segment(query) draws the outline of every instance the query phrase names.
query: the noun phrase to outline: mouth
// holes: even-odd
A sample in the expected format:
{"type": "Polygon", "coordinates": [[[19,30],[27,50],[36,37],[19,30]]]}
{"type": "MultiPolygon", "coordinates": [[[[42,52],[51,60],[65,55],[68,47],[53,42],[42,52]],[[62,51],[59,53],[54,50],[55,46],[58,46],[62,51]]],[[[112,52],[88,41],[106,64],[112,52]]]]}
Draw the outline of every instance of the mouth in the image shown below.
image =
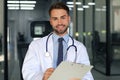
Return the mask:
{"type": "Polygon", "coordinates": [[[67,27],[65,25],[61,24],[62,25],[57,25],[54,30],[57,34],[63,34],[67,31],[67,27]]]}
{"type": "Polygon", "coordinates": [[[56,28],[62,28],[66,25],[60,24],[62,25],[57,25],[56,28]]]}

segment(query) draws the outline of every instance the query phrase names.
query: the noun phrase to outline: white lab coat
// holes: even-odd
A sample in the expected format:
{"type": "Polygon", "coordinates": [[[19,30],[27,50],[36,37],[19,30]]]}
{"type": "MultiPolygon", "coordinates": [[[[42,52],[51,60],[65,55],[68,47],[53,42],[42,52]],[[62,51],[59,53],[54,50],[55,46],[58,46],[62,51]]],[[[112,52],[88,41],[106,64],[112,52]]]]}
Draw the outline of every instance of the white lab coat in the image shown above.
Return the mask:
{"type": "MultiPolygon", "coordinates": [[[[50,54],[50,56],[48,57],[45,56],[46,50],[46,41],[48,37],[47,35],[46,37],[44,37],[40,39],[34,41],[33,40],[29,46],[28,50],[25,57],[22,69],[22,72],[24,80],[42,80],[44,72],[47,70],[45,69],[52,67],[53,47],[52,36],[49,37],[48,44],[47,43],[48,47],[48,50],[50,54]]],[[[75,40],[74,41],[75,46],[77,46],[77,58],[76,62],[79,63],[90,65],[89,59],[88,56],[86,49],[83,44],[75,40]]],[[[75,53],[75,51],[73,47],[71,47],[67,53],[67,61],[74,61],[75,57],[76,56],[72,53],[75,53]]],[[[82,80],[93,80],[93,78],[91,72],[88,72],[84,77],[82,80]]],[[[69,45],[73,44],[72,43],[72,41],[70,38],[68,44],[69,45]]]]}

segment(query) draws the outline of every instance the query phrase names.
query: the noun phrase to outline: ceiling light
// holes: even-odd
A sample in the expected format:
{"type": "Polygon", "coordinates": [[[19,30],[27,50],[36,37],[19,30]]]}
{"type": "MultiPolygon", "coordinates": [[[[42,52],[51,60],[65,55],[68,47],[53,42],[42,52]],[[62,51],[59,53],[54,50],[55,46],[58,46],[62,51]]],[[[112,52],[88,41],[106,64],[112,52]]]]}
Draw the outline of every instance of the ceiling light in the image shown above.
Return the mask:
{"type": "MultiPolygon", "coordinates": [[[[20,4],[21,7],[22,6],[31,7],[35,7],[35,5],[25,4],[20,4]]],[[[13,6],[14,7],[19,6],[19,4],[7,4],[8,7],[12,7],[13,6]]]]}
{"type": "Polygon", "coordinates": [[[103,12],[107,10],[103,8],[96,8],[96,11],[103,11],[103,12]]]}
{"type": "Polygon", "coordinates": [[[27,7],[35,7],[35,5],[26,4],[28,5],[24,4],[19,5],[22,7],[22,6],[27,7]]]}
{"type": "Polygon", "coordinates": [[[7,3],[8,9],[12,9],[13,11],[13,9],[18,10],[16,9],[29,10],[33,10],[35,6],[36,2],[37,1],[7,1],[8,5],[7,3]]]}
{"type": "Polygon", "coordinates": [[[19,10],[19,7],[8,7],[9,10],[19,10]]]}
{"type": "Polygon", "coordinates": [[[87,5],[83,5],[83,8],[89,8],[89,6],[87,5]]]}
{"type": "Polygon", "coordinates": [[[95,3],[93,2],[89,2],[88,5],[95,5],[95,3]]]}
{"type": "Polygon", "coordinates": [[[8,7],[9,10],[20,10],[18,9],[23,10],[34,10],[34,7],[8,7]]]}
{"type": "Polygon", "coordinates": [[[83,11],[85,9],[81,8],[77,8],[78,11],[83,11]]]}
{"type": "Polygon", "coordinates": [[[31,7],[22,7],[19,9],[24,10],[33,10],[35,8],[31,7]]]}
{"type": "Polygon", "coordinates": [[[96,8],[96,11],[101,11],[101,9],[100,8],[96,8]]]}
{"type": "Polygon", "coordinates": [[[35,1],[20,1],[20,3],[31,3],[35,4],[37,2],[35,1]]]}
{"type": "MultiPolygon", "coordinates": [[[[81,5],[83,3],[79,2],[75,2],[76,5],[81,5]]],[[[74,2],[67,2],[67,4],[74,4],[74,2]]]]}
{"type": "Polygon", "coordinates": [[[18,6],[20,5],[18,4],[7,4],[8,7],[12,6],[10,7],[15,6],[13,7],[18,6]]]}
{"type": "Polygon", "coordinates": [[[7,1],[7,3],[30,3],[35,4],[37,2],[35,1],[7,1]]]}
{"type": "Polygon", "coordinates": [[[76,2],[76,5],[81,5],[83,3],[79,2],[76,2]]]}
{"type": "Polygon", "coordinates": [[[72,5],[66,5],[69,7],[75,7],[72,5]]]}
{"type": "Polygon", "coordinates": [[[21,1],[7,1],[7,3],[19,3],[21,1]]]}
{"type": "Polygon", "coordinates": [[[73,2],[67,2],[67,4],[73,4],[73,2]]]}

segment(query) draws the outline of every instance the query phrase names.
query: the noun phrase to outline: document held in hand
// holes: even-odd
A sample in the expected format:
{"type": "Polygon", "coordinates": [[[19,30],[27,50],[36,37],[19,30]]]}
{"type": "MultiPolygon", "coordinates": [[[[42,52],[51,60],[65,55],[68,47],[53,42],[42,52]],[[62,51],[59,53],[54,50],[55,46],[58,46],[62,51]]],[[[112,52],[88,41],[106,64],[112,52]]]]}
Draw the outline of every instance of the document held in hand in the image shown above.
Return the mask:
{"type": "Polygon", "coordinates": [[[74,78],[79,80],[83,80],[82,79],[85,75],[87,72],[91,70],[93,66],[81,64],[79,64],[71,62],[64,61],[60,63],[60,64],[55,70],[49,78],[48,80],[73,80],[74,78]]]}

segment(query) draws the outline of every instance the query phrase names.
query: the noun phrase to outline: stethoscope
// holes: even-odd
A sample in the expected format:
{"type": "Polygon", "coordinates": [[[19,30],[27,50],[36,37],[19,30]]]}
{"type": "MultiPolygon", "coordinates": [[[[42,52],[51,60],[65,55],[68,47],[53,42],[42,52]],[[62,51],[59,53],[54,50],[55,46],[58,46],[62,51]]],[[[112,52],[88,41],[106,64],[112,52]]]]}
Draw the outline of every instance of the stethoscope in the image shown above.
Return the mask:
{"type": "MultiPolygon", "coordinates": [[[[69,35],[70,39],[71,37],[72,43],[69,47],[68,45],[68,47],[65,55],[66,57],[67,60],[67,54],[68,50],[72,47],[74,47],[75,51],[75,57],[73,62],[77,63],[76,62],[77,56],[77,48],[74,44],[74,42],[73,38],[69,35]]],[[[53,33],[50,33],[47,38],[46,43],[46,51],[45,55],[46,57],[50,57],[51,56],[48,50],[48,41],[50,37],[53,33]]],[[[52,58],[51,57],[51,59],[52,59],[52,58]]]]}

